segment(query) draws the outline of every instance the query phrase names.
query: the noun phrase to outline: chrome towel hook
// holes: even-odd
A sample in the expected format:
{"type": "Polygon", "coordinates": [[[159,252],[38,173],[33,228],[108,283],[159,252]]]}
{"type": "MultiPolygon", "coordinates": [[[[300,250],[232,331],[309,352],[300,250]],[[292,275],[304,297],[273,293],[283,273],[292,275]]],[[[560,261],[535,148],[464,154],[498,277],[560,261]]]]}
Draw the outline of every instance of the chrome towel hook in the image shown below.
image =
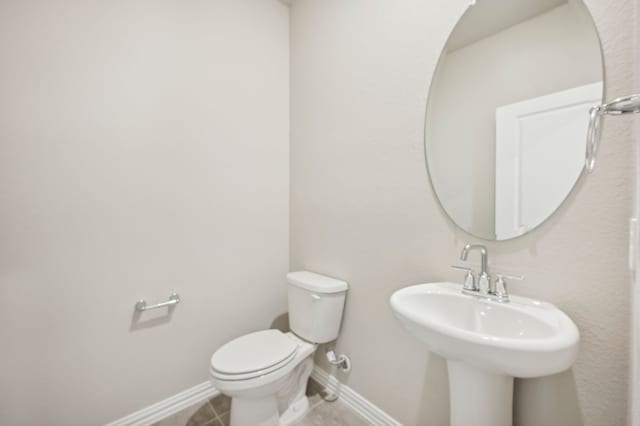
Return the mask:
{"type": "Polygon", "coordinates": [[[155,309],[167,306],[172,306],[178,304],[180,301],[180,296],[175,292],[170,295],[170,297],[168,301],[149,306],[147,306],[147,301],[143,300],[138,301],[135,305],[135,311],[142,312],[148,310],[155,309]]]}
{"type": "Polygon", "coordinates": [[[636,113],[640,113],[640,94],[636,94],[630,96],[618,98],[608,103],[595,106],[589,110],[590,118],[587,134],[587,139],[585,161],[585,168],[590,174],[593,170],[595,165],[595,159],[601,132],[602,122],[602,117],[606,115],[620,115],[636,113]]]}

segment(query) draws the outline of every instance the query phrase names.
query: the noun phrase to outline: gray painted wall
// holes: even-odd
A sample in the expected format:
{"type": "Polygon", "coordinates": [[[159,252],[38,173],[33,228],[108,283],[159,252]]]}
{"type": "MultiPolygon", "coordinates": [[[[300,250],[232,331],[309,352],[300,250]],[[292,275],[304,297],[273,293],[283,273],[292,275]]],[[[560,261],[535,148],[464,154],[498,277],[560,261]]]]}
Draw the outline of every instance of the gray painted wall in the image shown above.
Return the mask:
{"type": "Polygon", "coordinates": [[[288,270],[289,153],[288,126],[289,81],[288,8],[276,0],[158,1],[136,0],[92,1],[70,0],[0,1],[0,301],[0,425],[97,425],[111,421],[208,380],[209,359],[216,348],[233,337],[268,326],[286,307],[285,275],[288,270]],[[133,317],[133,303],[143,298],[154,304],[166,299],[175,290],[184,298],[170,317],[160,310],[133,317]]]}

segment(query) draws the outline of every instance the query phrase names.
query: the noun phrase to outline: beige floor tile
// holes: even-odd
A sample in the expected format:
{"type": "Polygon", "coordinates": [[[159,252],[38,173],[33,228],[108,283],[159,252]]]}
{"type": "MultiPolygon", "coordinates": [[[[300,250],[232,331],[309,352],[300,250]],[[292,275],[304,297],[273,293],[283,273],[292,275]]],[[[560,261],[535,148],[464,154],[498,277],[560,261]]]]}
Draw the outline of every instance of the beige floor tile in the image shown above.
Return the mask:
{"type": "Polygon", "coordinates": [[[221,394],[209,400],[209,402],[217,415],[219,416],[226,413],[230,411],[231,399],[227,396],[221,394]]]}
{"type": "Polygon", "coordinates": [[[300,426],[367,426],[370,424],[355,413],[340,400],[333,402],[323,402],[314,407],[298,424],[300,426]]]}
{"type": "Polygon", "coordinates": [[[153,426],[202,426],[206,425],[208,426],[216,424],[217,418],[213,410],[207,401],[206,403],[197,404],[187,408],[173,415],[154,424],[153,426]]]}
{"type": "Polygon", "coordinates": [[[210,422],[211,423],[206,423],[206,424],[202,426],[229,426],[229,422],[227,420],[227,423],[223,423],[223,421],[218,417],[217,417],[210,422]]]}
{"type": "Polygon", "coordinates": [[[221,421],[221,426],[229,426],[230,424],[230,412],[228,412],[220,416],[219,417],[221,421]]]}
{"type": "Polygon", "coordinates": [[[308,400],[309,408],[310,410],[314,408],[318,405],[324,403],[325,403],[322,398],[321,395],[317,394],[312,396],[308,396],[308,400]]]}

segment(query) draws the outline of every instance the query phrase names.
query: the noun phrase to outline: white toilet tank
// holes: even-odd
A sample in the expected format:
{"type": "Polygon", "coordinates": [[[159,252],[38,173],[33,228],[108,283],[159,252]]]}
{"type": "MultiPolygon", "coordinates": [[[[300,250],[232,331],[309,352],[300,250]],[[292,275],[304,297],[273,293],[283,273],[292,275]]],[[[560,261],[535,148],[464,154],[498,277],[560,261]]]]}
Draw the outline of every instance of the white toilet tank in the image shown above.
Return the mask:
{"type": "Polygon", "coordinates": [[[287,274],[288,288],[288,300],[290,328],[298,336],[312,343],[324,343],[332,341],[338,337],[348,284],[343,281],[306,271],[300,271],[287,274]]]}

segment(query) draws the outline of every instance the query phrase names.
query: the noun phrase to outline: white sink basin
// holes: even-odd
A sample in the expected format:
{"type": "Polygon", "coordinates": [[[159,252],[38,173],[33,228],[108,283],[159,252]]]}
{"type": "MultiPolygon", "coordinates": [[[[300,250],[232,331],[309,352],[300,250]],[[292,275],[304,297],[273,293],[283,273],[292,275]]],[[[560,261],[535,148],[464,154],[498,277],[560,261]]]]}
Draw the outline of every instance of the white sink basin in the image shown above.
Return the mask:
{"type": "Polygon", "coordinates": [[[578,352],[579,332],[572,320],[553,305],[517,296],[511,296],[511,302],[504,304],[462,294],[460,285],[451,283],[432,283],[410,286],[397,291],[391,297],[392,310],[408,331],[426,344],[430,350],[450,360],[458,360],[489,371],[523,378],[550,375],[566,370],[573,364],[578,352]]]}
{"type": "Polygon", "coordinates": [[[460,284],[443,282],[416,285],[397,290],[391,297],[390,304],[395,315],[412,335],[426,344],[429,349],[447,359],[450,383],[451,409],[451,425],[510,425],[512,421],[511,402],[513,394],[513,377],[528,378],[555,374],[571,367],[578,353],[579,333],[577,327],[569,317],[553,305],[512,295],[508,304],[462,294],[460,284]]]}

